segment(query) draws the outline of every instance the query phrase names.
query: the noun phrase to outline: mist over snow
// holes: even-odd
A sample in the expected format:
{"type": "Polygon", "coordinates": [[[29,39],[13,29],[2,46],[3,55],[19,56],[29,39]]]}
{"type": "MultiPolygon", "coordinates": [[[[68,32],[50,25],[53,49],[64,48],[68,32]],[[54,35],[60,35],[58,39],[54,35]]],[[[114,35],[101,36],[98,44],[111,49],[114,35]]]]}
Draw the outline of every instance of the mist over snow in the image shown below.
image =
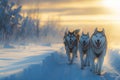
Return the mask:
{"type": "Polygon", "coordinates": [[[39,43],[42,42],[48,43],[53,42],[60,42],[62,41],[62,37],[64,33],[64,30],[62,28],[58,28],[59,25],[56,24],[59,24],[55,21],[46,22],[45,25],[41,26],[41,21],[38,19],[33,19],[30,17],[29,16],[25,17],[20,14],[21,12],[21,6],[19,6],[16,8],[14,8],[14,6],[18,5],[13,2],[10,2],[7,0],[1,0],[0,3],[1,4],[0,7],[0,27],[1,25],[0,30],[0,42],[1,44],[5,44],[5,46],[6,46],[12,43],[16,43],[23,42],[27,43],[32,42],[34,43],[39,42],[39,43]],[[3,20],[4,18],[4,22],[3,20]]]}

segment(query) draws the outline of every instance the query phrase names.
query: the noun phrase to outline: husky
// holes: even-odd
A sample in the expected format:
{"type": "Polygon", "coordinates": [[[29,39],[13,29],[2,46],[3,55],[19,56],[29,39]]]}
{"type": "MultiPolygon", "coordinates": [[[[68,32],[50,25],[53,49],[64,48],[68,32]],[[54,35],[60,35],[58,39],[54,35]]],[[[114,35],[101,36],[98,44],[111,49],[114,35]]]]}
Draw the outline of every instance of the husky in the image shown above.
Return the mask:
{"type": "Polygon", "coordinates": [[[92,36],[91,35],[90,44],[90,48],[91,46],[90,51],[90,57],[91,67],[91,71],[95,72],[96,74],[101,75],[101,71],[104,60],[104,56],[106,55],[107,45],[107,41],[104,29],[102,31],[98,31],[97,28],[96,28],[92,36]]]}
{"type": "Polygon", "coordinates": [[[79,41],[79,50],[81,63],[81,69],[84,69],[85,66],[89,66],[90,65],[89,62],[89,46],[90,46],[89,42],[90,36],[89,38],[89,33],[85,34],[84,35],[83,31],[79,41]]]}
{"type": "Polygon", "coordinates": [[[76,30],[72,32],[69,32],[71,31],[65,32],[64,38],[64,42],[66,53],[68,58],[69,64],[72,64],[75,57],[77,57],[78,43],[79,33],[78,35],[79,31],[80,30],[76,30]]]}

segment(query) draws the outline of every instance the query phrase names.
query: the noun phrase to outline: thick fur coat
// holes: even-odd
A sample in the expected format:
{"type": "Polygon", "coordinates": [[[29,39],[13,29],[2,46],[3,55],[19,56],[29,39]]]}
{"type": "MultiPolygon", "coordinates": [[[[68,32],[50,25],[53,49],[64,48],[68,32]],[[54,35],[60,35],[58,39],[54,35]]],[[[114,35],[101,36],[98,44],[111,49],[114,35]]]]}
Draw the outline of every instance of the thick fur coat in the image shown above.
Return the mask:
{"type": "Polygon", "coordinates": [[[101,74],[102,67],[104,60],[105,54],[106,56],[107,45],[107,41],[104,29],[102,31],[98,31],[97,28],[96,28],[92,36],[91,35],[90,44],[90,64],[91,70],[97,74],[101,75],[99,74],[101,74]]]}
{"type": "Polygon", "coordinates": [[[89,51],[90,45],[89,41],[90,37],[89,38],[89,33],[86,34],[82,33],[82,34],[79,41],[79,50],[80,56],[81,68],[82,70],[85,66],[89,66],[90,65],[89,58],[89,51]]]}

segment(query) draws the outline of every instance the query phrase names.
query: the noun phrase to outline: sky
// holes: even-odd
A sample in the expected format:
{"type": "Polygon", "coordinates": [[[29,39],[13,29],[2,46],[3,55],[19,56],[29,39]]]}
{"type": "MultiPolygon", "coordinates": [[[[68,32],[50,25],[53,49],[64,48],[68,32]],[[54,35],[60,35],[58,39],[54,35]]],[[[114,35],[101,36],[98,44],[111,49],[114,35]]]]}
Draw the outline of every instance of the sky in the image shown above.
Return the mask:
{"type": "Polygon", "coordinates": [[[112,38],[110,39],[114,39],[115,44],[115,46],[120,39],[120,35],[116,32],[119,32],[120,30],[120,0],[10,0],[13,1],[17,1],[15,2],[19,5],[22,5],[22,15],[25,16],[31,16],[33,18],[37,18],[41,20],[41,22],[45,22],[49,20],[58,20],[60,23],[65,25],[66,27],[69,23],[70,26],[78,28],[78,26],[81,26],[87,28],[87,30],[85,29],[87,31],[89,31],[88,26],[92,27],[93,26],[94,28],[100,26],[107,29],[106,30],[108,35],[112,35],[112,38]]]}
{"type": "MultiPolygon", "coordinates": [[[[24,13],[24,15],[28,15],[28,14],[31,15],[32,17],[35,17],[35,14],[39,14],[39,16],[43,20],[51,19],[51,18],[54,19],[55,18],[56,19],[56,18],[59,19],[59,18],[66,21],[69,21],[69,20],[120,20],[117,15],[114,15],[115,13],[114,13],[115,11],[111,10],[112,5],[110,4],[113,3],[112,0],[14,0],[14,1],[16,1],[16,3],[20,4],[21,5],[23,6],[22,9],[24,10],[22,11],[24,13]],[[109,1],[111,1],[111,3],[109,1]],[[111,5],[110,7],[109,5],[111,5]]],[[[119,0],[113,0],[113,1],[116,1],[116,3],[113,4],[114,7],[116,5],[117,1],[119,1],[119,0]]],[[[116,7],[118,7],[117,5],[116,7]]],[[[118,11],[116,10],[116,11],[118,11]]],[[[13,0],[12,0],[13,1],[13,0]]],[[[116,8],[117,9],[117,8],[116,8]]],[[[119,10],[119,9],[118,9],[119,10]]]]}

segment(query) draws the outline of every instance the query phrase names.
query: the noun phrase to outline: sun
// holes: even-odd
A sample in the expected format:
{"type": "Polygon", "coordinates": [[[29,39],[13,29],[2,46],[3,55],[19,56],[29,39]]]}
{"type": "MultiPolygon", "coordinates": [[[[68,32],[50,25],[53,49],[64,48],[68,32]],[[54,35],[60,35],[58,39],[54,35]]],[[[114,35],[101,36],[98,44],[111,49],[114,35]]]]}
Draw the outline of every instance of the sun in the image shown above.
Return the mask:
{"type": "Polygon", "coordinates": [[[115,12],[120,13],[120,0],[103,0],[102,5],[103,3],[103,7],[104,6],[111,10],[115,12]]]}

